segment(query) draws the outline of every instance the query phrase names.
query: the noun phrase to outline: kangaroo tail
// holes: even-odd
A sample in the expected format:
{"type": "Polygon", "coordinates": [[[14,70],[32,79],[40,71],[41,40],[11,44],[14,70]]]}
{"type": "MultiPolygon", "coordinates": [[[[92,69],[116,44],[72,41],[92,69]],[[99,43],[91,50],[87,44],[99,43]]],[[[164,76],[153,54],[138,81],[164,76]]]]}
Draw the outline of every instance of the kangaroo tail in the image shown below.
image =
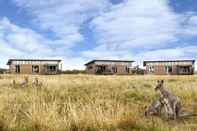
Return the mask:
{"type": "Polygon", "coordinates": [[[179,114],[180,119],[181,118],[192,117],[194,116],[197,117],[197,113],[191,113],[186,112],[179,114]]]}

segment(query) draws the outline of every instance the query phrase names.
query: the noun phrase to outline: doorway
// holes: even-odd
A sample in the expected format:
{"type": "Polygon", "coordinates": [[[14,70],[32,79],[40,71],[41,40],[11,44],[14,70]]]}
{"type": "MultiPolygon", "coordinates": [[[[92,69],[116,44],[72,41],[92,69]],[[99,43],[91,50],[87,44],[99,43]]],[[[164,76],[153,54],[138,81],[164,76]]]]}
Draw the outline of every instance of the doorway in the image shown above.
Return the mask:
{"type": "Polygon", "coordinates": [[[166,74],[170,75],[172,72],[172,66],[165,66],[165,68],[166,74]]]}
{"type": "Polygon", "coordinates": [[[20,65],[16,65],[15,68],[15,73],[20,73],[20,65]]]}

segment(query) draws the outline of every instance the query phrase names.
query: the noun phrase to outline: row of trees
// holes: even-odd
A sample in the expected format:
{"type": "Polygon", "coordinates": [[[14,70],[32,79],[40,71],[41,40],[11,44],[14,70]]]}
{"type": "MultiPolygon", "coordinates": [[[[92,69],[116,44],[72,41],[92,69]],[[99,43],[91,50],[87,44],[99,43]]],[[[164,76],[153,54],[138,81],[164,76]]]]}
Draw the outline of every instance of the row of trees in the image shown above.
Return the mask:
{"type": "Polygon", "coordinates": [[[63,74],[86,74],[86,71],[84,70],[66,70],[61,72],[63,74]]]}
{"type": "Polygon", "coordinates": [[[0,74],[3,74],[7,72],[7,69],[1,69],[0,67],[0,74]]]}

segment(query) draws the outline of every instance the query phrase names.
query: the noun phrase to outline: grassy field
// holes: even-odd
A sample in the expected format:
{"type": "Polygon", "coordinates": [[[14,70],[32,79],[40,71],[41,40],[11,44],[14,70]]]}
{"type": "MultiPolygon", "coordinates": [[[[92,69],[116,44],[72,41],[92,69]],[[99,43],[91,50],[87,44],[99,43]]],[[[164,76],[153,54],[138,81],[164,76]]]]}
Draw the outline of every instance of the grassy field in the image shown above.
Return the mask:
{"type": "Polygon", "coordinates": [[[153,90],[157,80],[164,79],[165,83],[164,86],[175,94],[179,96],[182,101],[183,108],[191,112],[197,113],[197,76],[103,76],[81,75],[67,75],[49,76],[28,76],[30,81],[27,88],[18,87],[14,88],[11,84],[14,79],[19,83],[25,78],[21,75],[0,75],[0,130],[7,131],[85,131],[128,131],[132,130],[153,131],[165,131],[169,130],[176,131],[197,130],[197,118],[193,117],[179,120],[167,120],[156,117],[150,117],[146,118],[144,115],[144,107],[149,104],[158,94],[153,90]],[[43,84],[42,88],[33,88],[31,82],[36,77],[38,77],[43,84]]]}

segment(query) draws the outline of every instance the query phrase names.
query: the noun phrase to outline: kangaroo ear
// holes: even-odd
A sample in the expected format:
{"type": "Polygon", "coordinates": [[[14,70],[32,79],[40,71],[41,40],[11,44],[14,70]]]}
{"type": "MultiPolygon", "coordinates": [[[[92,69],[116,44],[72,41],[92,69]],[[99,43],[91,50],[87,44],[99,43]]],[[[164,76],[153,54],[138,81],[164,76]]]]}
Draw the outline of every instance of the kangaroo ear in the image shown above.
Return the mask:
{"type": "Polygon", "coordinates": [[[164,82],[164,80],[161,80],[162,85],[164,82]]]}
{"type": "Polygon", "coordinates": [[[158,81],[157,79],[157,83],[160,83],[159,79],[158,81]]]}

